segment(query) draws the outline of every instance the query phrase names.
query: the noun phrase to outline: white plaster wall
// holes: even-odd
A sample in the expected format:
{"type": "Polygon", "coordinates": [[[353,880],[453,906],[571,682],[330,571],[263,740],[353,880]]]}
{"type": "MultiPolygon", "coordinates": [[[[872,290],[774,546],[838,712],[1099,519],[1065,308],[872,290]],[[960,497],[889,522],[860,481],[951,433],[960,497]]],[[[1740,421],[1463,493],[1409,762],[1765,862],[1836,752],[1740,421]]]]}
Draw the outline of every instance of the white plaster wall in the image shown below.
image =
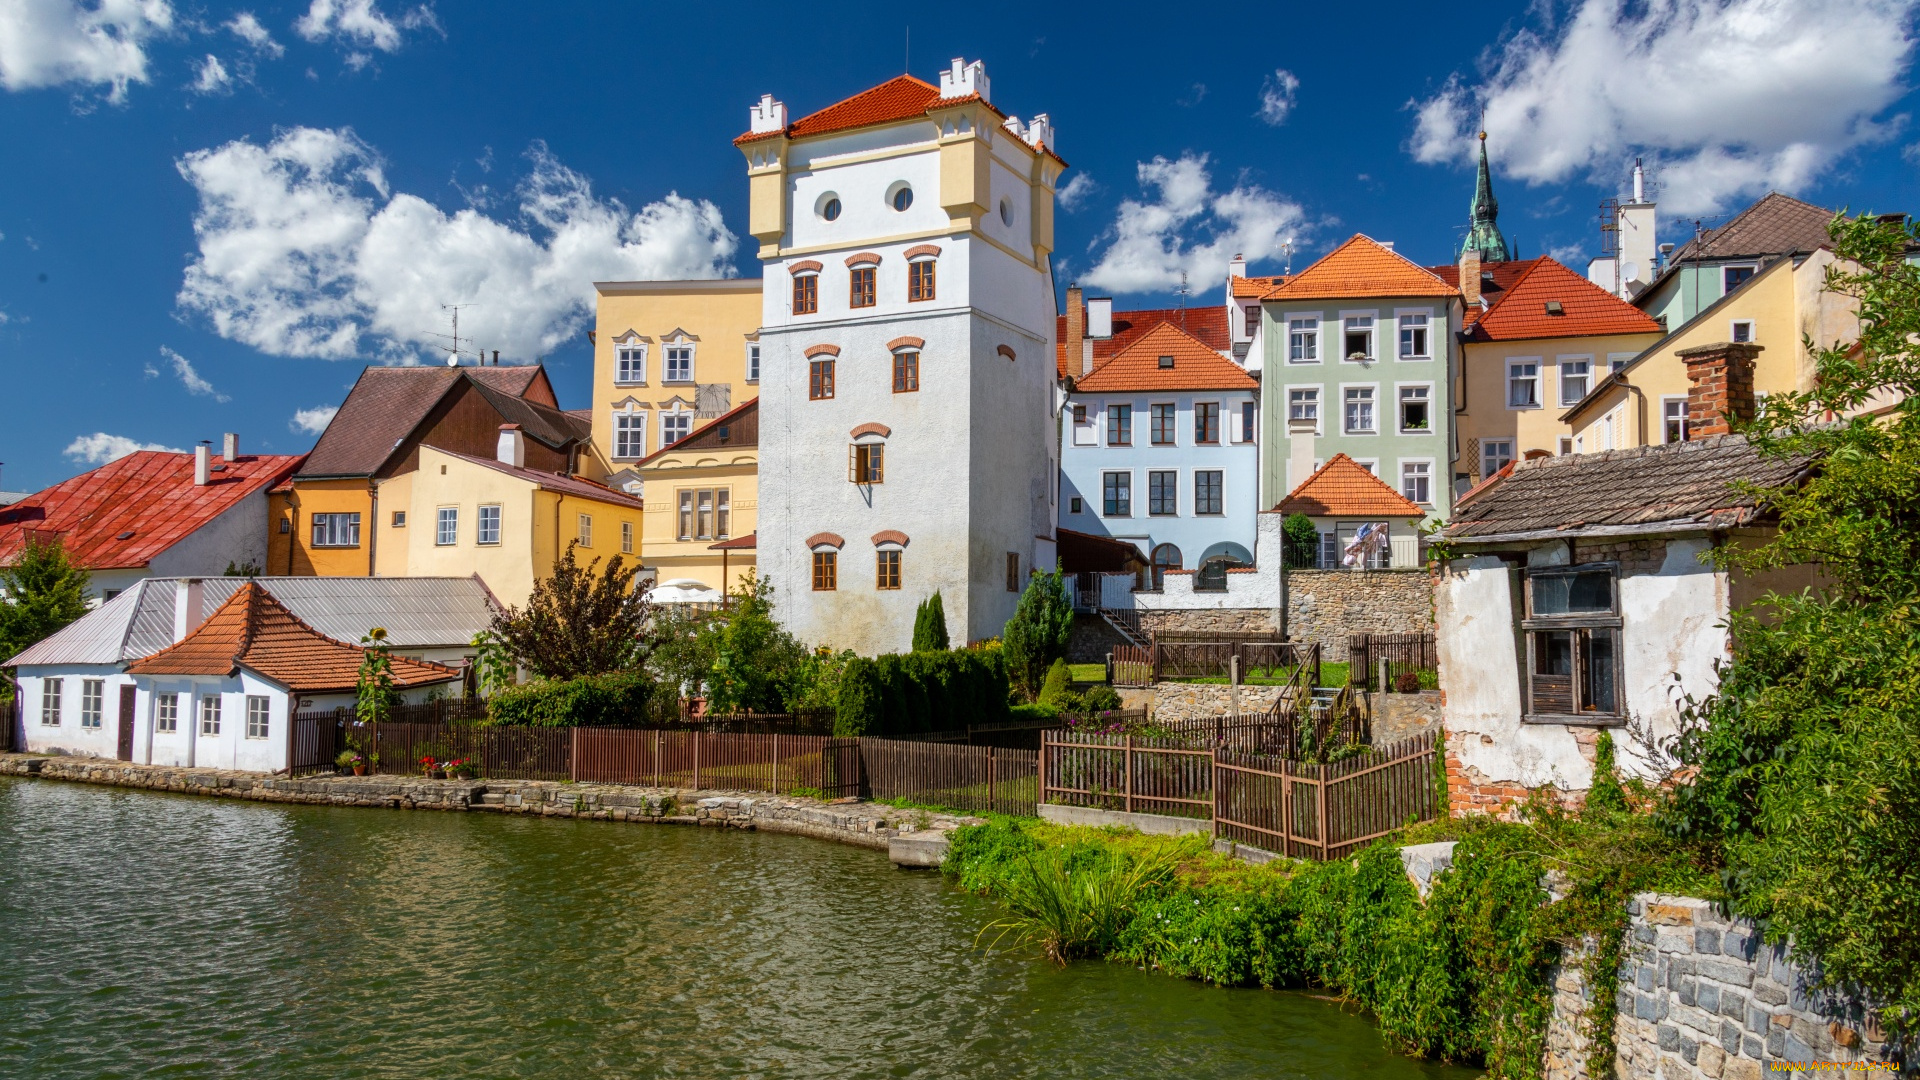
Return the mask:
{"type": "MultiPolygon", "coordinates": [[[[1592,769],[1568,725],[1521,723],[1524,651],[1518,636],[1516,571],[1493,556],[1458,559],[1448,565],[1436,593],[1440,680],[1446,692],[1445,721],[1450,746],[1470,773],[1477,771],[1485,782],[1534,786],[1552,784],[1579,791],[1591,785],[1592,769]]],[[[1715,689],[1713,662],[1726,654],[1727,577],[1698,562],[1706,540],[1669,540],[1664,563],[1656,573],[1627,574],[1618,581],[1622,618],[1622,682],[1628,714],[1662,741],[1675,733],[1678,715],[1674,676],[1683,690],[1699,699],[1715,689]]],[[[1617,733],[1615,743],[1623,772],[1657,780],[1631,739],[1617,733]]],[[[1537,552],[1536,565],[1564,565],[1565,546],[1558,543],[1537,552]]]]}
{"type": "Polygon", "coordinates": [[[1161,592],[1131,592],[1131,606],[1144,610],[1178,610],[1263,608],[1277,611],[1284,607],[1281,556],[1283,515],[1273,512],[1256,514],[1258,534],[1253,551],[1256,561],[1253,573],[1230,572],[1226,576],[1227,589],[1223,592],[1200,592],[1193,589],[1198,574],[1185,572],[1165,574],[1161,592]]]}
{"type": "Polygon", "coordinates": [[[230,562],[240,566],[250,562],[264,570],[267,561],[268,513],[265,488],[248,496],[150,561],[146,576],[221,576],[230,562]]]}
{"type": "MultiPolygon", "coordinates": [[[[815,148],[807,168],[790,171],[789,243],[784,246],[802,249],[860,243],[859,239],[946,229],[949,218],[939,201],[939,153],[933,141],[934,128],[931,123],[924,125],[924,148],[877,160],[850,160],[838,163],[815,148]],[[913,185],[914,198],[907,211],[896,211],[886,197],[889,187],[901,180],[913,185]],[[830,191],[840,198],[842,213],[829,223],[815,211],[822,194],[830,191]]],[[[901,131],[916,131],[921,124],[901,131]]],[[[915,144],[895,142],[896,147],[915,144]]]]}
{"type": "Polygon", "coordinates": [[[118,757],[119,688],[133,680],[116,665],[36,665],[17,668],[21,708],[21,722],[27,752],[113,759],[118,757]],[[101,725],[97,728],[82,728],[82,681],[86,679],[103,679],[101,725]],[[42,723],[44,680],[50,676],[63,679],[59,725],[49,726],[42,723]]]}
{"type": "Polygon", "coordinates": [[[137,677],[141,692],[136,708],[136,736],[135,759],[154,764],[271,772],[286,769],[289,728],[289,699],[286,689],[243,668],[237,676],[222,678],[190,677],[137,677]],[[173,691],[181,694],[178,730],[170,734],[155,731],[154,694],[173,691]],[[247,696],[265,696],[269,704],[268,732],[265,738],[247,736],[247,696]],[[221,701],[220,731],[216,734],[200,733],[200,698],[217,694],[221,701]]]}

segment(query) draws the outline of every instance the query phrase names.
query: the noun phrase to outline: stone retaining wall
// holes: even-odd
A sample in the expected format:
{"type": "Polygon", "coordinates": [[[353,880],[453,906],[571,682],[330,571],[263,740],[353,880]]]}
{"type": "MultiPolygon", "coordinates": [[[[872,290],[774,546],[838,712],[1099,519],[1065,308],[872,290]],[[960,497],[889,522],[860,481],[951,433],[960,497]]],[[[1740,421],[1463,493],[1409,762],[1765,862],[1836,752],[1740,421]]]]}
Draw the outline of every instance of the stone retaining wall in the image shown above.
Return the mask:
{"type": "Polygon", "coordinates": [[[1141,626],[1150,633],[1194,633],[1273,634],[1281,630],[1274,622],[1274,612],[1267,608],[1196,608],[1192,609],[1142,609],[1140,613],[1141,626]]]}
{"type": "MultiPolygon", "coordinates": [[[[1805,971],[1793,962],[1784,946],[1766,946],[1752,922],[1720,916],[1709,901],[1648,893],[1630,901],[1627,952],[1617,984],[1616,1075],[1622,1080],[1757,1080],[1779,1069],[1769,1063],[1856,1063],[1885,1060],[1882,1033],[1855,1003],[1810,990],[1805,971]]],[[[1580,1028],[1588,1001],[1582,975],[1570,966],[1556,973],[1545,1073],[1547,1080],[1589,1080],[1580,1028]]]]}
{"type": "Polygon", "coordinates": [[[1356,571],[1352,570],[1290,570],[1285,573],[1286,631],[1290,640],[1322,644],[1324,661],[1346,662],[1348,637],[1362,633],[1429,633],[1434,630],[1432,577],[1424,568],[1415,570],[1356,571]]]}
{"type": "Polygon", "coordinates": [[[149,790],[270,802],[399,809],[495,812],[627,822],[715,826],[797,834],[884,850],[902,833],[943,831],[984,820],[854,801],[834,802],[761,794],[536,781],[446,780],[390,776],[317,776],[296,778],[227,770],[147,766],[115,761],[8,754],[0,756],[0,775],[20,775],[149,790]]]}
{"type": "Polygon", "coordinates": [[[1375,745],[1387,745],[1421,733],[1437,729],[1441,721],[1441,696],[1436,690],[1409,694],[1393,693],[1368,695],[1373,711],[1371,719],[1372,740],[1375,745]]]}
{"type": "MultiPolygon", "coordinates": [[[[1161,722],[1222,716],[1229,713],[1231,688],[1225,684],[1204,684],[1180,682],[1160,682],[1154,686],[1150,717],[1161,722]]],[[[1241,715],[1249,715],[1266,712],[1278,698],[1283,687],[1242,685],[1238,690],[1241,715]]]]}
{"type": "Polygon", "coordinates": [[[1103,663],[1113,647],[1128,644],[1127,640],[1098,614],[1076,613],[1070,634],[1066,659],[1072,664],[1103,663]]]}

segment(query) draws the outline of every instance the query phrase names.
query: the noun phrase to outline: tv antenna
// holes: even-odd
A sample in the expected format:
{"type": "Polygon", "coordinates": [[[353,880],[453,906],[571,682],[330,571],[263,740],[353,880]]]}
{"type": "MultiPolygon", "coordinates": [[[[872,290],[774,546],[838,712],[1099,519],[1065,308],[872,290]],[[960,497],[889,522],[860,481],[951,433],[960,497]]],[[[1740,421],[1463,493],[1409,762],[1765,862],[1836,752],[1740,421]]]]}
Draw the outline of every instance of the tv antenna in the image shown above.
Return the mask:
{"type": "Polygon", "coordinates": [[[462,308],[476,306],[472,304],[443,304],[441,309],[451,312],[451,335],[428,332],[427,336],[441,339],[451,343],[434,346],[448,352],[447,367],[458,367],[461,351],[461,338],[459,332],[459,312],[462,308]]]}
{"type": "Polygon", "coordinates": [[[1178,288],[1180,325],[1183,330],[1187,327],[1185,318],[1187,298],[1189,292],[1188,275],[1187,271],[1183,269],[1180,276],[1180,284],[1178,288]]]}
{"type": "Polygon", "coordinates": [[[1283,277],[1291,275],[1291,260],[1294,244],[1294,238],[1288,236],[1281,245],[1284,256],[1283,277]]]}

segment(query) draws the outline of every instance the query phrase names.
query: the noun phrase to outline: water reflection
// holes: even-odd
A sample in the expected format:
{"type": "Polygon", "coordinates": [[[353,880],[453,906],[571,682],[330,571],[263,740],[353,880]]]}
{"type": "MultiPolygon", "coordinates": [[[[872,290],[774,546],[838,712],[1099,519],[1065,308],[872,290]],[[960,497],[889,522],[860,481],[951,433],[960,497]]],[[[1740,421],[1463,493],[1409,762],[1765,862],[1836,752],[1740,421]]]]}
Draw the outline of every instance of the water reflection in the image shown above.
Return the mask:
{"type": "Polygon", "coordinates": [[[1104,963],[1057,970],[1024,958],[975,950],[972,936],[992,910],[928,874],[895,871],[873,852],[787,836],[420,812],[402,813],[235,803],[0,778],[0,1076],[145,1075],[283,1077],[1023,1077],[1027,1076],[1344,1077],[1473,1076],[1392,1055],[1367,1021],[1303,994],[1219,990],[1104,963]]]}

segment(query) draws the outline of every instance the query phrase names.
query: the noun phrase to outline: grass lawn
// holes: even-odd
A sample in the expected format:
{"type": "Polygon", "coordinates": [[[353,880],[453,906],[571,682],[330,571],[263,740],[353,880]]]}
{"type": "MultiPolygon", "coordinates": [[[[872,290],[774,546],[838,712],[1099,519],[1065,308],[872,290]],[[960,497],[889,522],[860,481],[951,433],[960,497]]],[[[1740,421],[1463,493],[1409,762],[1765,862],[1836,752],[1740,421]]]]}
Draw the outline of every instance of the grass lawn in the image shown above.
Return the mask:
{"type": "MultiPolygon", "coordinates": [[[[1256,669],[1243,676],[1242,685],[1264,686],[1269,685],[1285,685],[1290,675],[1290,669],[1256,669]]],[[[1344,662],[1321,664],[1319,686],[1336,688],[1345,686],[1349,675],[1349,665],[1344,662]]],[[[1201,684],[1225,685],[1228,681],[1227,675],[1187,678],[1173,681],[1201,684]]]]}
{"type": "Polygon", "coordinates": [[[1105,683],[1107,679],[1105,666],[1103,663],[1069,664],[1069,677],[1072,682],[1081,683],[1105,683]]]}

